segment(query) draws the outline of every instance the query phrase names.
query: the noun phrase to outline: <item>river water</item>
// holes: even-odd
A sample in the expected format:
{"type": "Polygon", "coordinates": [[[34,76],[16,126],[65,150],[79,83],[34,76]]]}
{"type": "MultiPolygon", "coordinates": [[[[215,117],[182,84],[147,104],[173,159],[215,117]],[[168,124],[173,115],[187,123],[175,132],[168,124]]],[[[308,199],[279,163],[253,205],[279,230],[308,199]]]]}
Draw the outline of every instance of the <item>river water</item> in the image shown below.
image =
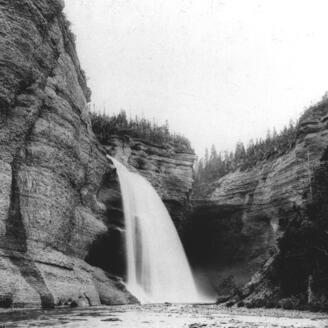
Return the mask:
{"type": "Polygon", "coordinates": [[[99,307],[92,308],[60,309],[49,311],[21,311],[0,313],[0,328],[6,328],[31,327],[98,328],[112,327],[119,328],[208,328],[213,327],[230,328],[328,328],[328,314],[278,310],[250,309],[241,308],[229,309],[221,306],[211,305],[177,305],[166,304],[162,305],[139,305],[99,307]]]}

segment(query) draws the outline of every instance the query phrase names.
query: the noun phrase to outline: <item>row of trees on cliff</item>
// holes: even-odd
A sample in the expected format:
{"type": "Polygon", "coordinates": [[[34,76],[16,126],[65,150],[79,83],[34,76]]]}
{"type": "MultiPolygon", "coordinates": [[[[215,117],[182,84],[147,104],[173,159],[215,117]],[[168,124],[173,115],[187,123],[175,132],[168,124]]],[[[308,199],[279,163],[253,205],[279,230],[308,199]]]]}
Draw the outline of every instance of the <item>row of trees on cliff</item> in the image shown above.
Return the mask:
{"type": "Polygon", "coordinates": [[[199,159],[196,164],[194,190],[195,196],[202,196],[206,189],[208,191],[208,184],[237,169],[244,170],[251,168],[262,161],[279,157],[294,147],[298,128],[298,122],[290,121],[289,125],[284,127],[278,134],[275,128],[272,131],[268,130],[266,138],[262,139],[252,140],[246,146],[241,142],[237,143],[234,151],[228,152],[218,152],[213,144],[210,150],[206,149],[204,157],[199,159]]]}
{"type": "Polygon", "coordinates": [[[162,146],[166,146],[170,145],[174,147],[175,151],[182,152],[193,152],[193,150],[188,139],[181,135],[171,132],[167,121],[163,126],[154,121],[152,122],[144,118],[134,117],[136,118],[128,118],[125,111],[121,110],[118,114],[109,115],[95,111],[91,111],[91,118],[92,128],[99,141],[104,144],[108,144],[112,136],[115,135],[123,136],[127,135],[132,137],[139,138],[146,142],[157,144],[162,146]]]}

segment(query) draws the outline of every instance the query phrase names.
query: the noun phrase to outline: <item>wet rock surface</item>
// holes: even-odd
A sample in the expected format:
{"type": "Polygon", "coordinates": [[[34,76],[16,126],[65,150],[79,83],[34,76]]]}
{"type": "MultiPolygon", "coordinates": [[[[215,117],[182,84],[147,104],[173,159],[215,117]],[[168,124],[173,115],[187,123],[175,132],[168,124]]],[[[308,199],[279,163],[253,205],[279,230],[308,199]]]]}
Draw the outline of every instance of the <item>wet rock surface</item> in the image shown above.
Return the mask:
{"type": "Polygon", "coordinates": [[[22,311],[11,313],[4,313],[0,314],[0,323],[6,327],[16,328],[21,327],[91,327],[96,328],[109,327],[135,328],[139,327],[180,328],[193,328],[210,327],[233,328],[320,328],[328,327],[328,318],[327,314],[277,310],[254,310],[228,309],[212,305],[156,305],[134,306],[100,307],[84,309],[41,311],[22,311]]]}

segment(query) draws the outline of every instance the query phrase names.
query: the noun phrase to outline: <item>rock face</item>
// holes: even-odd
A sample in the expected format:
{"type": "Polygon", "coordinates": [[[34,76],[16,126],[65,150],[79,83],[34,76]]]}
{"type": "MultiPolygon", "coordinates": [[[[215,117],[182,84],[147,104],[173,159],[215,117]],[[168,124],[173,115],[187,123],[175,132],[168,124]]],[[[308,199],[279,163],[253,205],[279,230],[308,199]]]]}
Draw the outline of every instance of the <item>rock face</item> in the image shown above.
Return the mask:
{"type": "Polygon", "coordinates": [[[187,248],[195,263],[203,267],[211,263],[215,263],[215,271],[220,273],[215,275],[215,283],[219,293],[225,293],[225,283],[240,286],[248,281],[251,277],[275,251],[277,238],[283,235],[288,222],[299,216],[311,199],[312,188],[314,173],[327,150],[328,140],[328,107],[327,102],[322,102],[305,113],[301,119],[295,148],[290,152],[274,160],[268,160],[247,171],[237,171],[223,177],[209,186],[207,199],[193,200],[193,213],[189,221],[187,248]],[[197,237],[199,247],[193,247],[192,241],[197,237]],[[204,257],[200,260],[201,254],[208,254],[204,257]]]}
{"type": "Polygon", "coordinates": [[[113,156],[132,170],[136,171],[145,177],[153,186],[159,194],[168,209],[177,228],[181,233],[190,205],[190,195],[192,190],[193,176],[193,167],[196,156],[192,153],[185,153],[177,152],[172,146],[163,146],[151,144],[139,139],[135,139],[128,137],[123,138],[117,136],[113,136],[109,144],[104,147],[109,155],[113,156]]]}
{"type": "MultiPolygon", "coordinates": [[[[0,0],[0,168],[0,307],[21,306],[47,307],[62,304],[90,305],[124,303],[135,301],[118,280],[112,279],[106,272],[87,263],[93,264],[94,259],[90,252],[95,242],[109,231],[113,224],[108,214],[105,199],[100,198],[102,187],[114,170],[98,144],[92,132],[87,107],[90,93],[76,55],[73,35],[69,31],[68,24],[62,13],[63,5],[62,0],[0,0]]],[[[98,261],[100,267],[109,267],[108,263],[102,263],[98,261]]]]}

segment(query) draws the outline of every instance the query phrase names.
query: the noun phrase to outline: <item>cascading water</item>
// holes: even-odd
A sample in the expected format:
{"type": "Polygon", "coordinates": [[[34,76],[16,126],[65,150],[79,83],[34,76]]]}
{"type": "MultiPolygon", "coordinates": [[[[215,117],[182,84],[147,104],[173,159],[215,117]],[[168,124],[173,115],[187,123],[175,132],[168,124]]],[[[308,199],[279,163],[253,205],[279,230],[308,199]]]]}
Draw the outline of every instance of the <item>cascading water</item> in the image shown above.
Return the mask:
{"type": "Polygon", "coordinates": [[[197,290],[188,261],[175,227],[165,206],[157,193],[148,181],[138,174],[129,171],[126,167],[116,160],[110,157],[116,167],[120,183],[123,202],[126,230],[127,268],[127,289],[143,303],[160,303],[164,302],[187,303],[200,302],[204,300],[197,290]]]}

